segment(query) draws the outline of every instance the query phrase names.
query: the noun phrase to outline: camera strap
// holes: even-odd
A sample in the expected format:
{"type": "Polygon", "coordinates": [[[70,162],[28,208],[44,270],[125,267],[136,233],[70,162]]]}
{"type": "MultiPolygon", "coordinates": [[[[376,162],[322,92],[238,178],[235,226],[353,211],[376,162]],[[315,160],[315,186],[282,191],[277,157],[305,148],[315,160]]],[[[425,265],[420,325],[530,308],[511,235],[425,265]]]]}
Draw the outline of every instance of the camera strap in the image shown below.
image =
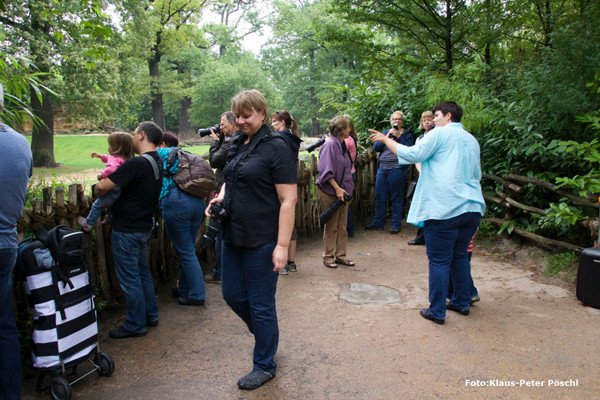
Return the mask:
{"type": "MultiPolygon", "coordinates": [[[[264,126],[255,134],[239,158],[235,163],[233,170],[233,179],[231,187],[226,187],[227,197],[225,204],[225,209],[229,211],[231,210],[230,204],[233,197],[233,193],[237,184],[241,169],[244,165],[246,159],[261,141],[266,137],[270,137],[270,131],[264,126]]],[[[243,142],[245,135],[240,135],[234,139],[236,142],[232,144],[232,149],[235,145],[235,151],[236,155],[230,160],[234,162],[240,151],[244,146],[243,142]]]]}

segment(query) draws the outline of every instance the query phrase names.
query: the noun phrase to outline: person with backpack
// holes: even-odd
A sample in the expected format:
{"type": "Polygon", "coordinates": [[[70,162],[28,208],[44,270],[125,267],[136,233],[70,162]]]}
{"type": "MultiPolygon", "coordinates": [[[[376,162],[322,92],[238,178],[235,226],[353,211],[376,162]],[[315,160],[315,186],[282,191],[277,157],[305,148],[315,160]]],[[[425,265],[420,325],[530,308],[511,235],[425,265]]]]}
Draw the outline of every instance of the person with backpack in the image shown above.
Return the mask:
{"type": "Polygon", "coordinates": [[[148,264],[148,247],[153,228],[153,216],[158,204],[158,198],[162,187],[163,163],[156,150],[162,139],[162,130],[155,123],[147,121],[139,124],[134,131],[132,139],[134,152],[142,157],[132,157],[113,173],[95,185],[96,196],[102,196],[118,186],[121,190],[121,195],[113,205],[112,244],[113,259],[118,280],[125,296],[127,308],[125,323],[120,327],[109,331],[109,336],[117,339],[144,336],[148,326],[153,327],[158,326],[158,309],[152,277],[148,264]]]}
{"type": "Polygon", "coordinates": [[[224,299],[234,312],[245,322],[255,341],[252,372],[238,380],[238,388],[249,390],[256,389],[275,377],[277,365],[274,360],[279,338],[275,299],[278,273],[286,264],[290,240],[294,223],[295,207],[297,196],[297,171],[293,148],[281,137],[272,133],[266,124],[269,118],[268,106],[265,98],[257,89],[239,92],[231,101],[232,110],[235,114],[241,134],[234,137],[228,156],[227,164],[223,172],[224,182],[217,198],[211,200],[204,214],[210,216],[212,207],[225,209],[230,216],[223,222],[223,252],[222,291],[224,299]]]}
{"type": "MultiPolygon", "coordinates": [[[[13,400],[21,398],[22,382],[22,369],[18,333],[12,307],[12,272],[17,256],[17,221],[21,217],[28,185],[28,181],[32,174],[32,154],[28,143],[25,137],[6,125],[0,122],[0,136],[3,146],[3,150],[0,154],[0,186],[10,189],[0,191],[0,399],[13,400]]],[[[3,110],[3,88],[0,83],[0,114],[3,110]]]]}
{"type": "Polygon", "coordinates": [[[163,168],[165,172],[162,182],[162,187],[159,199],[164,224],[170,239],[179,258],[180,271],[178,286],[172,288],[173,294],[177,298],[180,305],[200,306],[205,304],[206,293],[201,266],[196,255],[195,243],[199,228],[204,217],[203,212],[206,207],[205,199],[192,195],[178,188],[173,178],[178,170],[178,160],[168,165],[169,154],[178,146],[178,138],[171,132],[158,150],[156,151],[163,161],[163,168]]]}

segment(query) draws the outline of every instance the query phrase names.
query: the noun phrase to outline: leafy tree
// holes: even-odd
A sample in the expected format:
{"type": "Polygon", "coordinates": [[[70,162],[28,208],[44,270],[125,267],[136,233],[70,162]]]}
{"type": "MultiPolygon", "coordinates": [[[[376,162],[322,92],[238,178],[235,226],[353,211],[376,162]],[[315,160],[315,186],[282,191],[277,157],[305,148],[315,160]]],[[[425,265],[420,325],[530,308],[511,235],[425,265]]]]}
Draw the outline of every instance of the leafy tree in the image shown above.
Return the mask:
{"type": "Polygon", "coordinates": [[[163,100],[164,84],[161,74],[160,63],[169,48],[175,48],[168,42],[172,41],[178,43],[184,42],[188,44],[192,37],[185,37],[187,31],[185,27],[199,23],[198,17],[207,4],[209,0],[146,0],[142,1],[132,0],[125,0],[120,11],[124,22],[125,36],[132,40],[131,55],[146,59],[150,78],[150,97],[153,119],[163,130],[166,126],[163,100]]]}
{"type": "MultiPolygon", "coordinates": [[[[100,39],[108,36],[112,33],[107,17],[102,14],[99,2],[95,1],[90,2],[70,0],[58,2],[43,0],[33,2],[14,0],[9,0],[4,3],[4,10],[0,15],[0,20],[3,26],[2,35],[4,39],[5,51],[10,54],[25,54],[41,72],[40,79],[45,84],[49,83],[50,78],[57,73],[68,49],[75,43],[91,38],[100,39]]],[[[42,123],[33,125],[32,142],[33,162],[36,167],[44,166],[49,167],[55,166],[53,140],[55,111],[53,106],[52,93],[42,87],[41,93],[31,90],[30,104],[34,114],[42,123]]],[[[101,56],[107,52],[97,40],[87,48],[88,63],[93,62],[95,56],[101,56]]]]}
{"type": "Polygon", "coordinates": [[[1,120],[13,127],[22,127],[29,117],[36,123],[40,123],[35,117],[27,101],[31,89],[41,98],[41,89],[50,90],[41,83],[39,73],[30,71],[34,68],[29,61],[21,57],[14,57],[0,52],[0,83],[2,83],[4,100],[4,109],[1,115],[1,120]]]}
{"type": "Polygon", "coordinates": [[[230,109],[230,99],[241,90],[254,89],[261,91],[266,98],[269,105],[281,104],[281,98],[274,86],[269,80],[267,74],[251,53],[245,52],[238,55],[230,55],[207,62],[203,73],[197,82],[192,95],[192,104],[190,113],[192,121],[198,126],[207,127],[219,122],[221,113],[230,109]]]}
{"type": "Polygon", "coordinates": [[[338,0],[333,3],[334,10],[344,16],[347,21],[364,23],[376,30],[382,30],[387,34],[392,36],[387,48],[379,53],[385,63],[392,63],[394,59],[413,65],[431,64],[449,71],[453,68],[456,60],[460,60],[468,56],[469,40],[469,31],[471,27],[471,16],[468,12],[468,3],[463,0],[395,0],[366,1],[356,0],[338,0]]]}
{"type": "Polygon", "coordinates": [[[360,63],[353,55],[339,51],[334,44],[321,40],[319,31],[337,25],[337,20],[326,13],[327,2],[297,4],[290,2],[275,2],[276,12],[271,24],[273,28],[273,38],[268,42],[267,47],[262,53],[262,61],[281,93],[284,101],[280,108],[287,108],[298,122],[302,132],[312,135],[321,134],[321,122],[334,116],[338,110],[327,105],[343,102],[353,81],[358,80],[360,76],[360,63]]]}

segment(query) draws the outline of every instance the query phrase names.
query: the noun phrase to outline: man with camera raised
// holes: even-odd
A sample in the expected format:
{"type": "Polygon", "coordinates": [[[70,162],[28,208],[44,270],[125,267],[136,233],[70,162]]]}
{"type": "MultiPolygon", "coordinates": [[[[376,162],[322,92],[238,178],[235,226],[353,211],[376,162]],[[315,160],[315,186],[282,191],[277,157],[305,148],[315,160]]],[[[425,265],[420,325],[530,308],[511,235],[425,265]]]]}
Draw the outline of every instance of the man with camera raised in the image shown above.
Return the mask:
{"type": "MultiPolygon", "coordinates": [[[[221,177],[224,166],[225,167],[233,133],[237,131],[238,127],[235,121],[236,118],[233,112],[228,111],[221,114],[219,133],[211,129],[210,139],[213,139],[209,152],[209,162],[212,168],[216,169],[215,173],[216,177],[219,182],[219,188],[221,185],[221,177]]],[[[221,244],[222,238],[220,232],[215,239],[215,264],[212,274],[206,274],[203,279],[209,283],[217,283],[221,281],[221,244]]]]}
{"type": "Polygon", "coordinates": [[[214,132],[213,128],[211,131],[210,138],[214,140],[211,144],[209,152],[209,162],[212,168],[216,169],[215,173],[218,181],[220,181],[223,168],[225,167],[227,156],[231,142],[231,138],[233,133],[238,130],[235,120],[235,116],[230,110],[221,114],[220,124],[220,128],[218,132],[214,132]]]}

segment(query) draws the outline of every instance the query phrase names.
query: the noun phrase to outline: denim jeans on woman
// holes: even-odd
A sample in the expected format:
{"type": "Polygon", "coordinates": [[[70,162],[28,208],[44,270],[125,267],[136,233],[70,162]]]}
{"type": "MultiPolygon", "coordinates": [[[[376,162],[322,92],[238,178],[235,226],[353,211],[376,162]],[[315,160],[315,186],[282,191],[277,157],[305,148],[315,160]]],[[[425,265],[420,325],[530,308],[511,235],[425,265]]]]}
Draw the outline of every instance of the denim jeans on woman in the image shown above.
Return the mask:
{"type": "Polygon", "coordinates": [[[279,273],[273,271],[272,253],[276,245],[275,241],[257,248],[249,248],[236,246],[223,241],[222,262],[222,288],[223,298],[236,314],[244,321],[255,338],[255,343],[253,359],[254,366],[253,371],[260,371],[268,373],[274,373],[276,369],[276,364],[273,359],[277,351],[279,336],[275,299],[276,288],[279,273]]]}
{"type": "Polygon", "coordinates": [[[4,248],[0,250],[0,399],[12,400],[21,398],[22,376],[22,372],[18,333],[12,307],[12,299],[13,291],[11,274],[16,260],[17,248],[4,248]]]}
{"type": "Polygon", "coordinates": [[[131,233],[119,232],[112,230],[112,250],[116,273],[125,297],[127,307],[126,318],[123,326],[127,331],[138,333],[145,332],[147,323],[158,320],[158,309],[152,277],[148,264],[148,245],[152,232],[138,233],[131,233]]]}
{"type": "Polygon", "coordinates": [[[435,318],[444,319],[446,314],[446,300],[449,284],[449,276],[451,271],[454,287],[454,292],[451,299],[452,304],[463,311],[470,308],[471,289],[472,281],[470,277],[470,264],[467,254],[469,243],[479,226],[482,216],[477,212],[468,212],[446,220],[425,220],[425,229],[426,249],[429,261],[429,288],[430,314],[435,318]]]}
{"type": "Polygon", "coordinates": [[[392,218],[391,224],[392,228],[400,228],[402,222],[402,218],[404,202],[404,189],[408,173],[408,168],[403,168],[383,169],[379,168],[376,176],[375,193],[375,214],[371,224],[380,229],[384,227],[388,195],[389,195],[391,204],[392,218]]]}
{"type": "Polygon", "coordinates": [[[195,243],[199,228],[203,220],[206,203],[204,199],[189,194],[173,186],[162,201],[161,205],[163,218],[168,235],[179,257],[180,271],[178,291],[180,296],[195,300],[204,300],[206,296],[205,286],[201,266],[196,256],[195,243]]]}

